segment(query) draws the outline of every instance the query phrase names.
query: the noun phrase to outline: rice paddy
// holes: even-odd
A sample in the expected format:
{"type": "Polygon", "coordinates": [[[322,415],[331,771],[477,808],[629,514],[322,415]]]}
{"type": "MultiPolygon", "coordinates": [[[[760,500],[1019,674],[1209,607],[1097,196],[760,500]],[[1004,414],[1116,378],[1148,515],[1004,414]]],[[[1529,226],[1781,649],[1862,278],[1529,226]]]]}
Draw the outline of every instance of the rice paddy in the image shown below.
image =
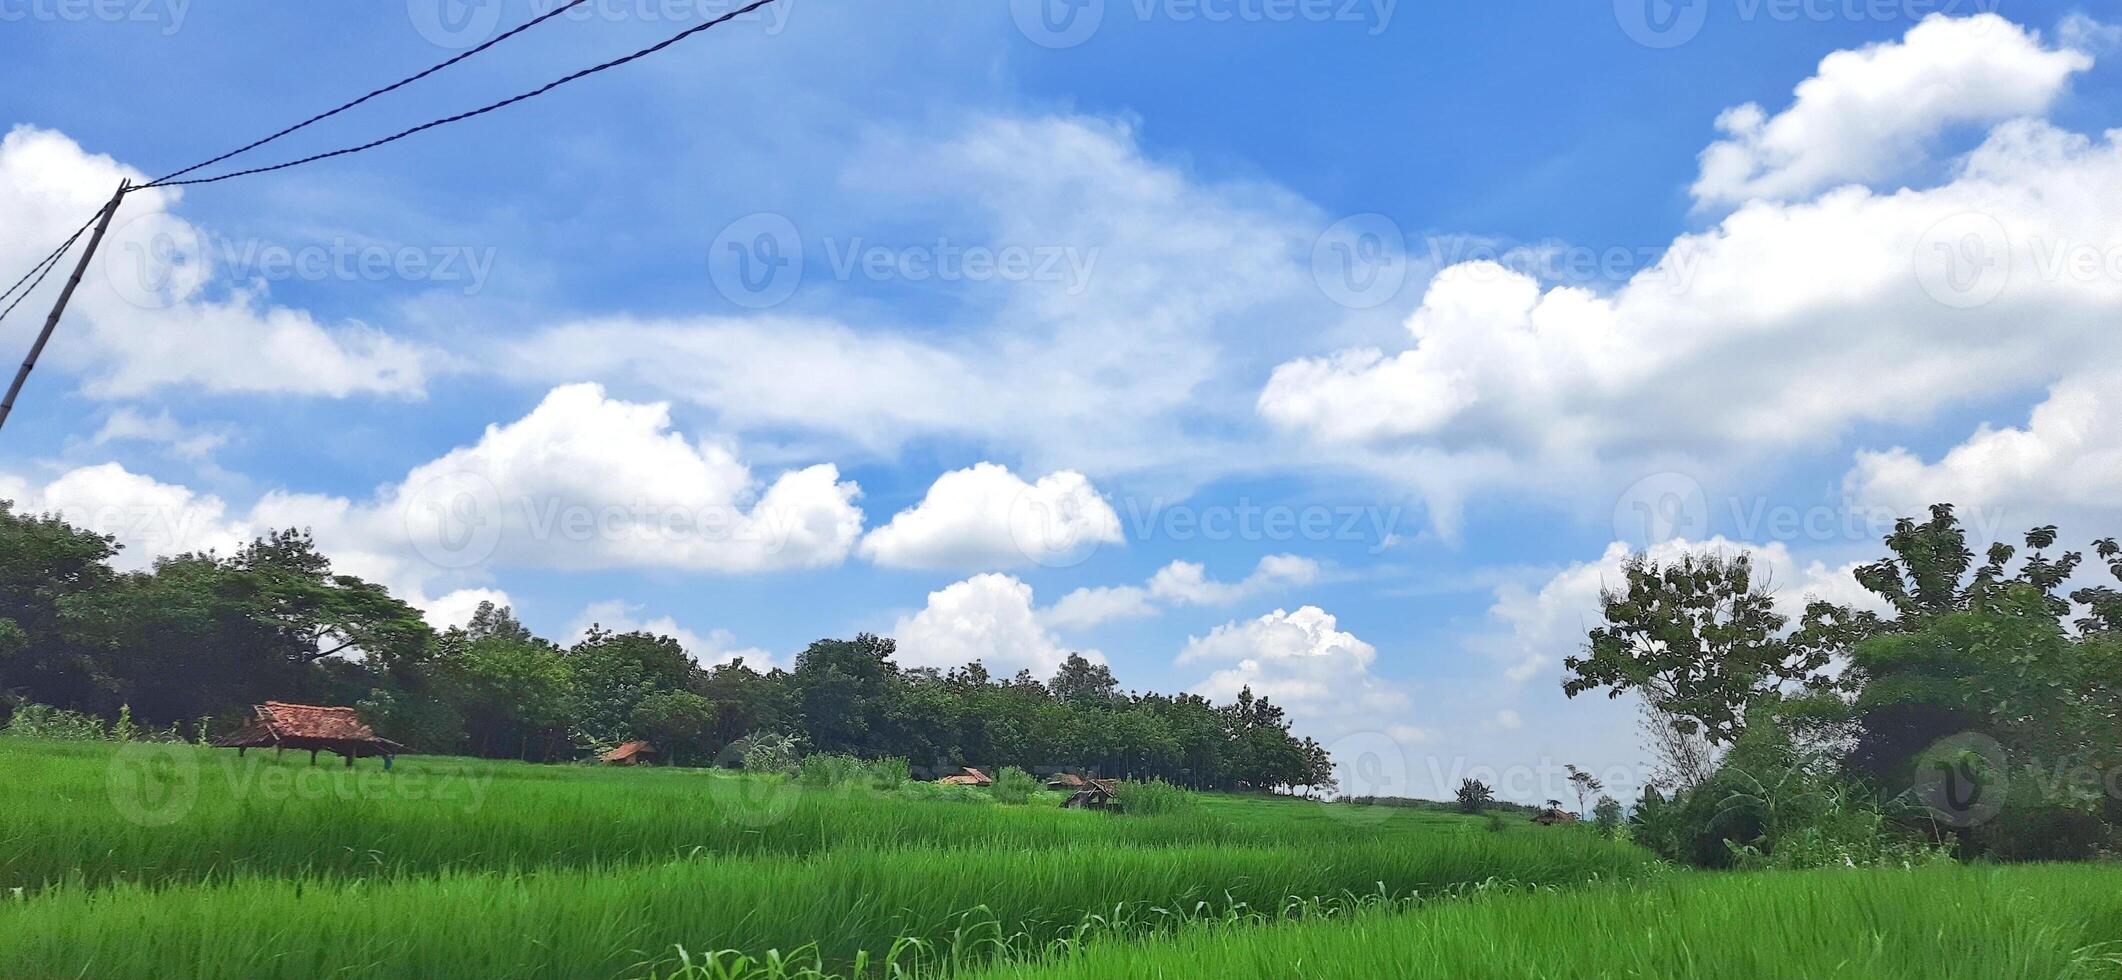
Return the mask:
{"type": "Polygon", "coordinates": [[[1060,810],[1054,796],[1006,806],[978,789],[813,787],[726,772],[543,766],[406,756],[386,775],[371,761],[356,769],[184,747],[0,741],[0,895],[0,977],[536,977],[783,978],[964,976],[981,978],[1507,976],[2122,976],[2122,872],[2099,866],[1717,875],[1663,869],[1644,851],[1588,831],[1403,808],[1360,808],[1254,796],[1207,796],[1188,813],[1154,817],[1060,810]]]}

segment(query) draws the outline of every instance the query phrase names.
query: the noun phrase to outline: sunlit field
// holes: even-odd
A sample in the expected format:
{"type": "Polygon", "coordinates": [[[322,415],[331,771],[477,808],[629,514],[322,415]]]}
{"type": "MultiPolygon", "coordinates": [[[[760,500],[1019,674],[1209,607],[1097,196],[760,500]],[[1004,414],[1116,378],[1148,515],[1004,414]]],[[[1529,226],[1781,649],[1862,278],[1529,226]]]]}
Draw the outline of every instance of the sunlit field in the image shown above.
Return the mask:
{"type": "Polygon", "coordinates": [[[386,775],[372,759],[355,769],[185,746],[4,742],[0,760],[13,791],[1,805],[0,880],[18,896],[0,909],[0,976],[477,976],[634,977],[683,969],[684,958],[797,956],[821,970],[950,972],[997,960],[1045,961],[1100,939],[1135,941],[1211,923],[1252,924],[1411,909],[1481,891],[1634,879],[1654,872],[1647,853],[1585,832],[1406,809],[1341,807],[1290,799],[1207,795],[1188,813],[1151,816],[1060,810],[1056,793],[1008,806],[977,789],[908,784],[890,792],[855,786],[812,788],[764,777],[685,769],[600,769],[405,757],[386,775]]]}

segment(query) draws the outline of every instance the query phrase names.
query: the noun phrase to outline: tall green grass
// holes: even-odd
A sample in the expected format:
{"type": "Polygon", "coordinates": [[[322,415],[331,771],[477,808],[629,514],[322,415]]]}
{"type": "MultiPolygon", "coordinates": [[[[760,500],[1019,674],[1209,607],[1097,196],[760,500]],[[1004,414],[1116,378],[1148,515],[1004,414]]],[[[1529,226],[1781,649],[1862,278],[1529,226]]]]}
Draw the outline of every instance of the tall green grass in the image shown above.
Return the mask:
{"type": "Polygon", "coordinates": [[[1006,965],[972,975],[979,980],[1106,980],[1195,977],[1235,980],[1300,977],[1328,980],[1388,977],[1517,978],[1640,977],[1723,978],[1993,980],[2000,978],[2098,978],[2122,976],[2122,869],[2109,866],[1934,867],[1909,870],[1848,870],[1745,874],[1674,874],[1646,884],[1595,887],[1571,892],[1486,895],[1399,915],[1364,915],[1351,920],[1234,930],[1203,927],[1147,943],[1100,942],[1058,962],[1006,965]]]}
{"type": "Polygon", "coordinates": [[[1139,847],[1202,843],[1303,845],[1361,840],[1378,834],[1451,832],[1469,825],[1426,823],[1409,814],[1381,824],[1299,801],[1236,801],[1179,815],[1147,817],[1064,811],[1053,805],[997,806],[990,794],[939,787],[880,793],[862,779],[813,788],[773,777],[695,770],[545,766],[406,756],[387,774],[371,759],[350,770],[292,753],[283,758],[177,745],[47,744],[0,737],[0,888],[37,890],[61,881],[173,883],[246,876],[383,877],[475,870],[512,871],[654,863],[697,855],[804,855],[837,848],[949,847],[1016,851],[1086,846],[1139,847]]]}
{"type": "Polygon", "coordinates": [[[837,849],[802,857],[701,855],[653,867],[551,871],[531,875],[465,874],[387,881],[244,879],[210,885],[62,887],[0,907],[0,976],[193,977],[626,977],[666,965],[676,950],[740,950],[756,956],[816,944],[827,962],[844,966],[863,954],[879,961],[907,939],[918,939],[938,960],[977,958],[1070,938],[1090,915],[1159,922],[1158,912],[1195,906],[1276,908],[1291,897],[1429,893],[1495,878],[1557,884],[1642,875],[1651,865],[1642,851],[1583,834],[1499,835],[1475,832],[1289,846],[1072,847],[1038,851],[837,849]]]}

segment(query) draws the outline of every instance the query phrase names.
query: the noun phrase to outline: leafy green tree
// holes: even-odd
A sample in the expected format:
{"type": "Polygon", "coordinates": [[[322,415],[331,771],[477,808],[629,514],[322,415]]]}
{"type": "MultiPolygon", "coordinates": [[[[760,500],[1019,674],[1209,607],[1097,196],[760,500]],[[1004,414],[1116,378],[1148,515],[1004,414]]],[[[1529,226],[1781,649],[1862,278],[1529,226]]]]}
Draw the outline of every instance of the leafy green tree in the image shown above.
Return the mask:
{"type": "Polygon", "coordinates": [[[333,573],[329,559],[318,550],[309,532],[291,529],[273,532],[250,543],[228,561],[229,570],[240,576],[255,618],[274,626],[291,658],[306,663],[343,653],[358,652],[381,668],[419,659],[428,649],[434,634],[420,613],[379,586],[355,577],[333,573]]]}
{"type": "Polygon", "coordinates": [[[715,718],[713,703],[686,690],[653,691],[643,697],[632,712],[631,725],[635,734],[652,742],[672,764],[679,764],[710,756],[715,718]]]}
{"type": "Polygon", "coordinates": [[[313,694],[322,682],[300,640],[260,613],[262,606],[252,577],[209,555],[183,555],[157,561],[152,571],[119,575],[98,589],[76,593],[61,600],[62,629],[68,643],[85,654],[96,671],[99,693],[90,708],[107,716],[126,704],[142,722],[152,727],[244,710],[246,706],[270,699],[300,700],[313,694]]]}
{"type": "Polygon", "coordinates": [[[614,633],[593,624],[584,639],[567,651],[575,702],[569,713],[573,728],[593,744],[612,745],[626,740],[634,725],[634,713],[648,696],[661,692],[688,691],[698,669],[676,639],[644,632],[614,633]]]}
{"type": "Polygon", "coordinates": [[[1049,689],[1054,697],[1074,707],[1089,708],[1111,707],[1124,701],[1117,681],[1107,665],[1090,661],[1080,654],[1071,652],[1066,658],[1049,685],[1049,689]]]}
{"type": "Polygon", "coordinates": [[[1603,783],[1592,774],[1573,765],[1566,765],[1567,778],[1578,798],[1580,814],[1586,812],[1586,800],[1590,794],[1603,790],[1603,783]]]}
{"type": "Polygon", "coordinates": [[[1600,834],[1611,839],[1616,836],[1623,822],[1623,806],[1611,796],[1601,795],[1594,806],[1593,811],[1594,824],[1600,834]]]}
{"type": "Polygon", "coordinates": [[[445,643],[461,646],[461,652],[451,659],[459,703],[473,747],[482,755],[508,754],[521,759],[549,759],[564,750],[571,709],[576,705],[572,673],[566,656],[552,644],[538,639],[520,640],[511,633],[494,633],[466,641],[462,635],[445,638],[445,643]]]}
{"type": "Polygon", "coordinates": [[[1686,734],[1701,733],[1715,744],[1736,739],[1748,704],[1791,683],[1819,685],[1830,654],[1817,646],[1793,643],[1782,635],[1788,621],[1775,610],[1773,596],[1757,577],[1751,556],[1701,553],[1660,562],[1640,553],[1623,562],[1624,586],[1601,593],[1603,624],[1590,632],[1585,656],[1565,659],[1570,675],[1562,686],[1569,698],[1596,688],[1606,688],[1611,699],[1636,690],[1686,734]]]}
{"type": "Polygon", "coordinates": [[[101,711],[114,708],[108,678],[93,652],[69,641],[61,629],[61,603],[70,596],[91,593],[108,585],[115,575],[108,563],[120,550],[114,538],[74,528],[56,517],[18,514],[7,501],[0,501],[0,620],[11,624],[0,644],[0,695],[11,693],[57,706],[101,711]]]}

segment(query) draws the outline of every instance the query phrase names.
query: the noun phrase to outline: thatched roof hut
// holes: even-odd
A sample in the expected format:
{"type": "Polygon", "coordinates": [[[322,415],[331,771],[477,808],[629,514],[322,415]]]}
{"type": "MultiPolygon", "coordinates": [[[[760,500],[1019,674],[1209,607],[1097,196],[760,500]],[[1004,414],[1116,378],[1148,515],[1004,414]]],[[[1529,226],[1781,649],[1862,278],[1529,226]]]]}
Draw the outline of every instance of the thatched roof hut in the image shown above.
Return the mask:
{"type": "Polygon", "coordinates": [[[1087,785],[1087,781],[1082,776],[1072,773],[1063,772],[1054,774],[1046,784],[1047,788],[1053,790],[1074,790],[1079,789],[1087,785]]]}
{"type": "Polygon", "coordinates": [[[637,740],[625,743],[601,755],[600,760],[608,764],[626,766],[651,763],[660,755],[658,751],[650,742],[637,740]]]}
{"type": "Polygon", "coordinates": [[[380,757],[388,759],[404,751],[404,746],[376,734],[351,707],[325,707],[270,701],[254,707],[254,718],[241,729],[214,742],[215,747],[238,747],[239,755],[251,747],[310,751],[313,765],[318,751],[331,751],[344,757],[349,767],[357,757],[380,757]]]}
{"type": "Polygon", "coordinates": [[[1062,804],[1065,809],[1091,809],[1100,810],[1117,808],[1117,782],[1112,780],[1088,780],[1062,804]]]}
{"type": "Polygon", "coordinates": [[[1558,808],[1551,807],[1543,810],[1532,818],[1532,822],[1545,826],[1552,826],[1560,824],[1572,824],[1580,821],[1578,814],[1558,808]]]}
{"type": "Polygon", "coordinates": [[[970,767],[965,767],[958,773],[942,777],[936,781],[943,785],[962,785],[978,787],[987,787],[992,785],[993,779],[982,770],[970,767]]]}

